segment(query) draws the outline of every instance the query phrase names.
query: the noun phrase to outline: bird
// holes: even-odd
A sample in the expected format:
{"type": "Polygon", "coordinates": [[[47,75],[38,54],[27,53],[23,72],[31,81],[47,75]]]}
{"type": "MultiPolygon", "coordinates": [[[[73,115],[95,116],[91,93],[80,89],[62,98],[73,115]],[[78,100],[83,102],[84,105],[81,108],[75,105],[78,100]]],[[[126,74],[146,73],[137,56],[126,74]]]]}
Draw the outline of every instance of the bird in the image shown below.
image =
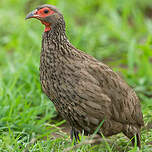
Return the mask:
{"type": "Polygon", "coordinates": [[[79,134],[83,133],[87,136],[91,135],[95,133],[100,136],[103,135],[106,137],[121,133],[122,133],[130,139],[134,146],[136,138],[138,148],[141,148],[141,129],[144,125],[143,116],[140,101],[134,90],[132,89],[118,73],[113,71],[110,67],[84,52],[78,49],[71,44],[66,35],[65,21],[63,16],[56,6],[44,4],[27,14],[26,19],[34,18],[40,20],[43,25],[44,23],[45,29],[42,38],[42,46],[40,56],[40,82],[43,91],[46,95],[53,103],[59,114],[68,122],[71,129],[70,135],[71,139],[79,140],[79,134]]]}

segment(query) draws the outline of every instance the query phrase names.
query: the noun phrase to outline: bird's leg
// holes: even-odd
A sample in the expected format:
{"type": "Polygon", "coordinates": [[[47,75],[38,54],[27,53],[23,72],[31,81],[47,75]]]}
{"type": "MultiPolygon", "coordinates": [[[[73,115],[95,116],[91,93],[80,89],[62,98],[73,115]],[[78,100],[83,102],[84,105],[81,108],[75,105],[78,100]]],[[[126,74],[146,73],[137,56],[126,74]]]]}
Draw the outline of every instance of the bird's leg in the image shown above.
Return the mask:
{"type": "Polygon", "coordinates": [[[96,134],[102,138],[102,136],[100,132],[96,132],[98,133],[96,134]]]}
{"type": "Polygon", "coordinates": [[[74,144],[78,144],[77,143],[79,140],[80,142],[79,133],[76,129],[72,127],[70,134],[70,137],[73,142],[73,138],[74,140],[74,144]]]}

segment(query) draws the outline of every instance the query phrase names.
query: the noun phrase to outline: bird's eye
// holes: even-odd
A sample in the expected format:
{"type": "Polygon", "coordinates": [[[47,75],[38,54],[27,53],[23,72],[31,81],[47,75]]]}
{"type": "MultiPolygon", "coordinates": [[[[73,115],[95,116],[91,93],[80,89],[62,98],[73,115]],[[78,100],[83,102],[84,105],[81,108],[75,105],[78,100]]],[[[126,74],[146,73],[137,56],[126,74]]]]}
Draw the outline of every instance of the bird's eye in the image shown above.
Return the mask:
{"type": "Polygon", "coordinates": [[[50,11],[47,9],[45,9],[44,12],[46,14],[50,11]]]}

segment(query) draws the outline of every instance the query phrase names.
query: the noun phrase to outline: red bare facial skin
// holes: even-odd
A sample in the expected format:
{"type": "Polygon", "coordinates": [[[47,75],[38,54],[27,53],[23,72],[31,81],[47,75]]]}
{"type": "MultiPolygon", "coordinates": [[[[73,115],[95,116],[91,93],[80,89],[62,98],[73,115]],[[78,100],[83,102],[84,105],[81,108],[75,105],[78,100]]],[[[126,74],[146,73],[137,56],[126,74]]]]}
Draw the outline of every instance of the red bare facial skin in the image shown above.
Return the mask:
{"type": "Polygon", "coordinates": [[[35,12],[34,16],[35,14],[35,18],[39,19],[41,22],[41,23],[45,25],[45,30],[44,31],[46,32],[51,30],[51,23],[46,22],[41,20],[41,18],[44,18],[51,15],[55,13],[54,11],[47,7],[45,7],[41,9],[36,12],[35,12]]]}

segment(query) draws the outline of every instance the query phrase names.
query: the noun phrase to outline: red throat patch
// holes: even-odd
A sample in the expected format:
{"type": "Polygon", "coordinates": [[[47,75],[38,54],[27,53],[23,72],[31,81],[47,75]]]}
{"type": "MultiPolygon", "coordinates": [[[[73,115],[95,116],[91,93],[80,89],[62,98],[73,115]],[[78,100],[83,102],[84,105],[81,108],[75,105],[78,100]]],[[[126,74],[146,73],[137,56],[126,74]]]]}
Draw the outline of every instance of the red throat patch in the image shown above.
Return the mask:
{"type": "Polygon", "coordinates": [[[44,21],[41,21],[41,23],[45,25],[45,30],[44,31],[46,32],[51,30],[51,24],[44,21]]]}

